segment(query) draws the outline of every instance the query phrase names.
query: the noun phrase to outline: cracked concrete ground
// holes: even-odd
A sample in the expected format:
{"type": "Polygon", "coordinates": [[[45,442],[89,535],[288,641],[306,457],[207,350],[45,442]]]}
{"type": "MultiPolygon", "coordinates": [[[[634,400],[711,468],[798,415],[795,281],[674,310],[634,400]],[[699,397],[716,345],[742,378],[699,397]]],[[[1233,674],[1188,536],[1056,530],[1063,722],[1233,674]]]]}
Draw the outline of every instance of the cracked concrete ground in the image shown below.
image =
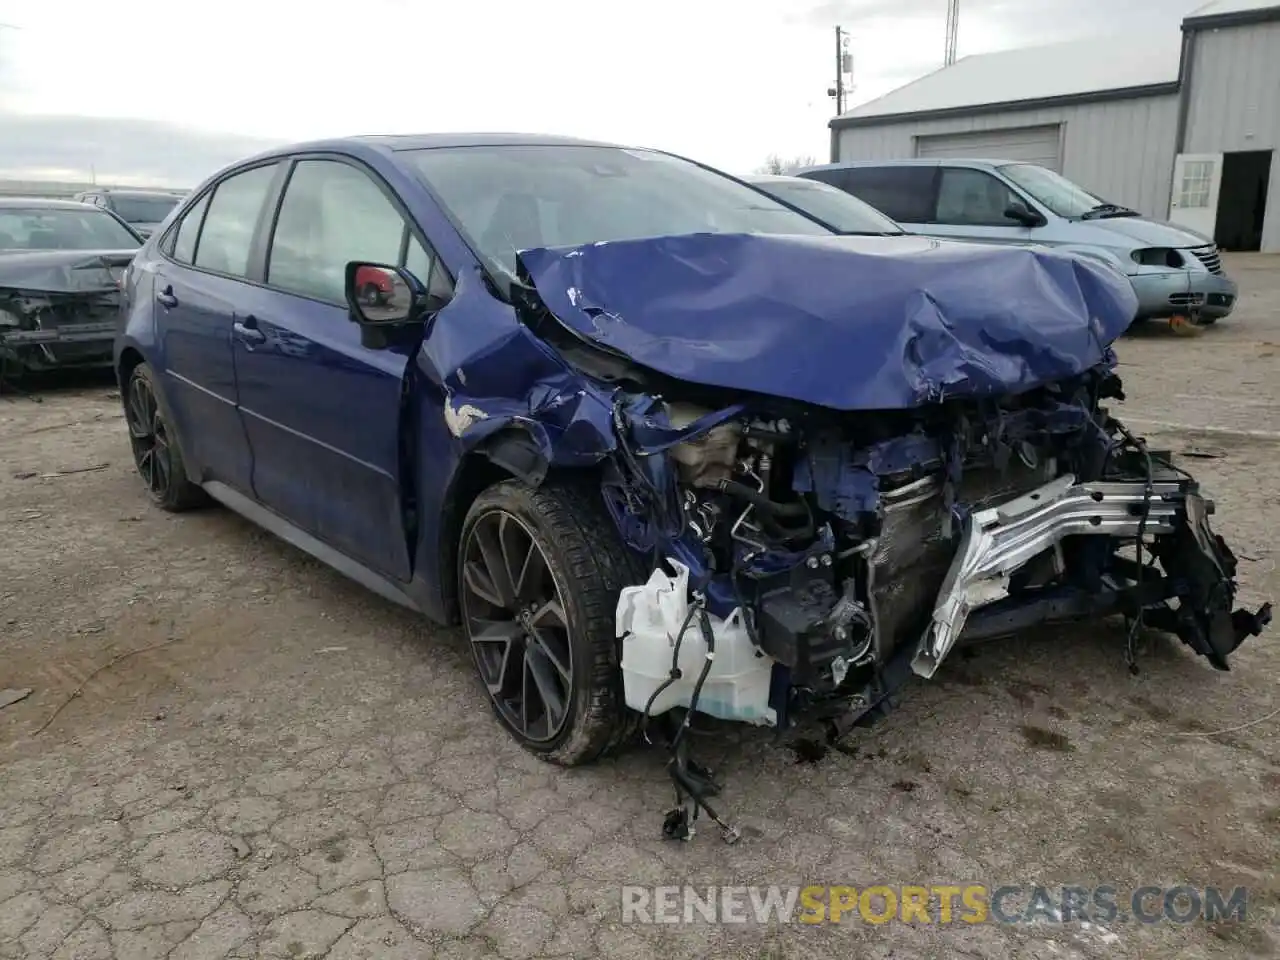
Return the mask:
{"type": "MultiPolygon", "coordinates": [[[[0,398],[0,688],[33,687],[33,695],[0,711],[0,958],[221,958],[740,957],[997,958],[1274,956],[1280,937],[1271,917],[1280,897],[1280,718],[1214,737],[1277,709],[1275,632],[1237,652],[1231,673],[1219,674],[1172,639],[1150,638],[1137,677],[1125,672],[1117,628],[1046,632],[976,648],[916,687],[883,726],[848,738],[849,749],[806,764],[758,731],[706,743],[702,755],[728,783],[722,803],[749,831],[733,848],[705,829],[687,846],[663,841],[659,823],[670,798],[659,755],[638,751],[584,771],[550,768],[513,745],[491,717],[458,633],[430,628],[222,509],[175,517],[150,507],[134,475],[112,385],[82,380],[44,392],[42,404],[0,398]],[[638,925],[620,923],[620,884],[972,883],[1248,885],[1251,917],[1247,924],[874,926],[638,925]]],[[[1200,455],[1186,460],[1220,503],[1217,525],[1240,553],[1245,601],[1280,595],[1275,559],[1280,510],[1280,266],[1275,257],[1232,258],[1245,295],[1236,316],[1192,339],[1148,329],[1121,342],[1130,422],[1156,444],[1200,455]]]]}

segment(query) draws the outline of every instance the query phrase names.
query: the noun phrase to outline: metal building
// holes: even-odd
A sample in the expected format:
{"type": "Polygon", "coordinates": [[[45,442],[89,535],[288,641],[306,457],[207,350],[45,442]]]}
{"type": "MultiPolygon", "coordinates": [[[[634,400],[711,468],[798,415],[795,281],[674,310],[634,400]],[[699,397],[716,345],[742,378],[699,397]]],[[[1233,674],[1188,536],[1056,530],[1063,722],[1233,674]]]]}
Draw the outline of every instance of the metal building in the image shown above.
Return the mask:
{"type": "Polygon", "coordinates": [[[832,161],[944,157],[976,157],[1031,161],[1051,167],[1096,193],[1155,217],[1185,224],[1211,236],[1225,249],[1280,252],[1280,93],[1280,0],[1216,0],[1177,23],[1141,36],[1110,36],[968,57],[831,120],[832,161]]]}

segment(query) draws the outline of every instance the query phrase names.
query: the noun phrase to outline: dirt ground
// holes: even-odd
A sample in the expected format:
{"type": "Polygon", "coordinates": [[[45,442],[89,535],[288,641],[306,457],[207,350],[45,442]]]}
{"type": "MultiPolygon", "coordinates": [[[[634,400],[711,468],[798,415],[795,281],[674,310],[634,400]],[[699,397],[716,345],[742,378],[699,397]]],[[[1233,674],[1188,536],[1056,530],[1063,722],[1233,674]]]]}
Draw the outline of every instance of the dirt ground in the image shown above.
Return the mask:
{"type": "MultiPolygon", "coordinates": [[[[0,688],[33,688],[30,697],[0,710],[0,958],[428,957],[613,957],[1106,958],[1275,956],[1280,949],[1280,737],[1277,711],[1277,628],[1241,649],[1223,674],[1170,638],[1148,638],[1136,677],[1125,671],[1120,627],[1054,631],[984,645],[949,661],[933,683],[919,682],[883,726],[851,735],[848,750],[806,763],[759,731],[707,744],[703,755],[728,784],[721,803],[748,831],[732,848],[706,828],[687,846],[663,840],[660,825],[671,796],[658,753],[638,751],[587,770],[560,771],[523,754],[493,721],[458,633],[433,629],[220,508],[174,517],[151,508],[134,473],[113,384],[80,378],[28,398],[0,399],[0,688]],[[622,924],[620,885],[693,884],[1019,884],[1248,886],[1247,923],[709,925],[622,924]]],[[[1244,602],[1280,596],[1275,563],[1280,511],[1280,257],[1230,258],[1244,298],[1232,318],[1191,338],[1154,326],[1121,341],[1128,422],[1155,445],[1178,451],[1220,504],[1216,524],[1240,554],[1244,602]]]]}

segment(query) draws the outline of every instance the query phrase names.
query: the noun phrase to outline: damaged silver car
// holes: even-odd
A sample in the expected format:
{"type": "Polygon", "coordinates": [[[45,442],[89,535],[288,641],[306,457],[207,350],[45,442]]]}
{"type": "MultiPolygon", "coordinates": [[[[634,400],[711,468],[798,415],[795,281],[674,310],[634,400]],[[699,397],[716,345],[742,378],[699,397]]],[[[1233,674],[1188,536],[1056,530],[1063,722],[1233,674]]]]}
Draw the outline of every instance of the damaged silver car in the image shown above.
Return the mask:
{"type": "Polygon", "coordinates": [[[0,198],[0,374],[11,376],[45,369],[110,365],[118,315],[123,274],[143,240],[115,215],[85,204],[48,198],[0,198]]]}

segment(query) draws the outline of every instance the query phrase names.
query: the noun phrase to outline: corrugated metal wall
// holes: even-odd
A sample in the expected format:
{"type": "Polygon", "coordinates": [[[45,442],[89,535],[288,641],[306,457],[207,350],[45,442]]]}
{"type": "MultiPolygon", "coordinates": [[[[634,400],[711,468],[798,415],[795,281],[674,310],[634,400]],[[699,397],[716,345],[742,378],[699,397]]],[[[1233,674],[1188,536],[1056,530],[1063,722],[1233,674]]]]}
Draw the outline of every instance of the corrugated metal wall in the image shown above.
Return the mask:
{"type": "Polygon", "coordinates": [[[1117,203],[1127,204],[1150,216],[1164,218],[1168,212],[1178,108],[1177,96],[1169,95],[1052,108],[892,123],[841,130],[838,142],[840,160],[906,159],[916,156],[915,137],[1060,123],[1065,125],[1062,160],[1062,174],[1117,203]]]}
{"type": "Polygon", "coordinates": [[[1197,154],[1274,149],[1261,249],[1267,252],[1280,252],[1280,22],[1196,32],[1184,152],[1197,154]]]}

